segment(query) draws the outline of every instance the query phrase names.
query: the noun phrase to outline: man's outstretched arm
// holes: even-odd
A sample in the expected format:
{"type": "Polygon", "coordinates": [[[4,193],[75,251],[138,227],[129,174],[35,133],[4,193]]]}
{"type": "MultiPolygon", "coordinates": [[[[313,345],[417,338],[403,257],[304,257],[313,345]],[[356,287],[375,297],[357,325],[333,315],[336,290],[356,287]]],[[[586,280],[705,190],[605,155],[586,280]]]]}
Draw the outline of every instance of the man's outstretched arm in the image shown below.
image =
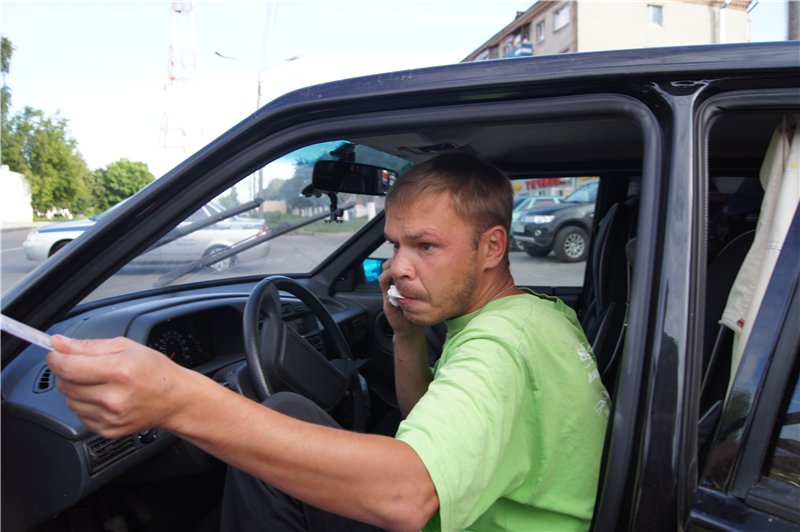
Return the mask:
{"type": "Polygon", "coordinates": [[[55,350],[48,355],[48,364],[59,377],[59,387],[68,399],[68,404],[84,421],[90,429],[110,439],[155,427],[163,428],[189,441],[224,461],[257,477],[292,496],[323,509],[388,529],[420,529],[439,507],[436,491],[425,467],[413,449],[403,442],[384,436],[360,434],[302,422],[276,412],[231,391],[200,374],[177,365],[158,352],[124,338],[108,340],[72,340],[57,336],[53,340],[55,350]]]}

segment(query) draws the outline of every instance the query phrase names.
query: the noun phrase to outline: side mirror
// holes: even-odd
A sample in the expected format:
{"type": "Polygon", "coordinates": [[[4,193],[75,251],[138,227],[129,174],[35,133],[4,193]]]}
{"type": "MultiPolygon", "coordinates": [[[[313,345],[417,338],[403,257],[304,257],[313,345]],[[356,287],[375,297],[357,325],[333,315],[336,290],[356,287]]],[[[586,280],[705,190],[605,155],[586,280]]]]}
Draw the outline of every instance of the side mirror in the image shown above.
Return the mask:
{"type": "Polygon", "coordinates": [[[385,259],[371,258],[366,258],[362,263],[362,267],[366,282],[369,283],[377,283],[382,272],[385,259]]]}
{"type": "Polygon", "coordinates": [[[321,160],[314,165],[312,177],[312,187],[318,191],[338,193],[338,192],[380,196],[385,195],[397,179],[397,173],[391,170],[375,166],[359,163],[339,161],[321,160]]]}

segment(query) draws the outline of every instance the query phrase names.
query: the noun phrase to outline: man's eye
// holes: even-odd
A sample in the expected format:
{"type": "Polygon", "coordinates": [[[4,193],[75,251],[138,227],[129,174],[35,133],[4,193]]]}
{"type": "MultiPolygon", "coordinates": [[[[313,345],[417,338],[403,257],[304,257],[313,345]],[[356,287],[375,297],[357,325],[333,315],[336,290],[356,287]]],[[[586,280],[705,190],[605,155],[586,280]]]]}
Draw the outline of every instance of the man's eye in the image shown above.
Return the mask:
{"type": "Polygon", "coordinates": [[[421,243],[420,246],[421,249],[425,251],[430,251],[432,248],[433,250],[433,245],[429,243],[421,243]]]}

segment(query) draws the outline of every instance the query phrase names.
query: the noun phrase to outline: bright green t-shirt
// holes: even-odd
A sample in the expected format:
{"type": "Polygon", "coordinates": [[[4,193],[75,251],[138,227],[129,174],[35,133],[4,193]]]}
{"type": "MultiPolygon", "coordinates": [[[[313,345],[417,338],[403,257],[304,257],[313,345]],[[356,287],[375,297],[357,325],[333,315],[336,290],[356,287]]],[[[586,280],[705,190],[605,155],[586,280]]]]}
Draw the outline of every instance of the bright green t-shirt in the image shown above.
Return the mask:
{"type": "Polygon", "coordinates": [[[436,365],[429,389],[401,424],[396,437],[410,445],[423,461],[434,483],[439,500],[439,510],[425,530],[588,530],[594,507],[604,437],[609,411],[609,396],[602,385],[592,353],[573,311],[559,300],[531,294],[523,294],[495,300],[474,313],[447,322],[448,334],[443,353],[436,365]]]}

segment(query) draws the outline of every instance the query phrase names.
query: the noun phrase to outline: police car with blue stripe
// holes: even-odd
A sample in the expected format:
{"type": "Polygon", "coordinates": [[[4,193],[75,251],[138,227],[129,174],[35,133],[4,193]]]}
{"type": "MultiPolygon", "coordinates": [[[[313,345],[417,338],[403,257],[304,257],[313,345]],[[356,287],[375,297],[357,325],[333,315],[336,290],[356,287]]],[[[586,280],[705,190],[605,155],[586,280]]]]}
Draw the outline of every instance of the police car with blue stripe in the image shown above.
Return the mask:
{"type": "MultiPolygon", "coordinates": [[[[262,220],[235,215],[226,215],[225,208],[214,202],[210,202],[191,216],[179,227],[180,234],[157,245],[136,260],[140,263],[176,263],[192,261],[218,253],[225,253],[234,246],[246,241],[261,237],[267,233],[267,227],[262,220]]],[[[29,260],[40,262],[45,260],[79,237],[115,210],[116,206],[105,212],[87,219],[59,222],[31,231],[23,243],[24,253],[29,260]]],[[[242,261],[248,261],[267,257],[271,245],[267,241],[239,253],[209,264],[209,268],[219,271],[227,270],[242,261]]]]}

